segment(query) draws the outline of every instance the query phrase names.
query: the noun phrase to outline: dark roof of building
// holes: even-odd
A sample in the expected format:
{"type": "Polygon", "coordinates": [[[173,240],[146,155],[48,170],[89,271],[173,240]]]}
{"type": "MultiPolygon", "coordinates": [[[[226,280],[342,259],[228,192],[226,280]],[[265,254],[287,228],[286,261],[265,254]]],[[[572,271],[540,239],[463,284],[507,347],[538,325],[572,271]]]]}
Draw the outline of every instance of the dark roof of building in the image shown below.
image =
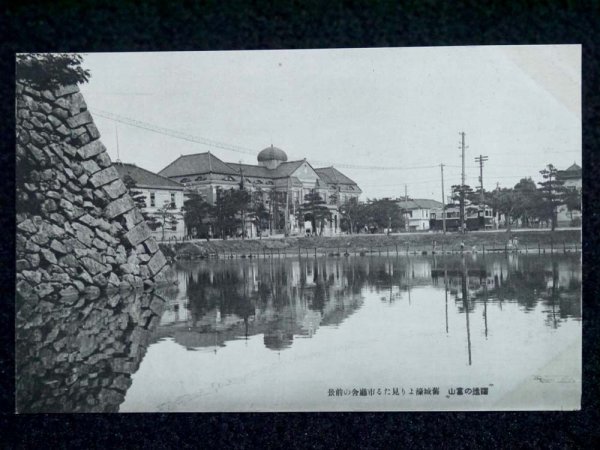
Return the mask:
{"type": "Polygon", "coordinates": [[[416,209],[442,209],[442,203],[434,200],[428,199],[410,199],[406,201],[402,200],[397,202],[401,209],[411,210],[416,209]]]}
{"type": "Polygon", "coordinates": [[[569,167],[565,170],[560,170],[557,175],[559,179],[566,180],[573,179],[577,179],[581,178],[582,174],[582,168],[578,165],[575,163],[569,167]]]}
{"type": "MultiPolygon", "coordinates": [[[[269,169],[260,165],[256,165],[224,162],[210,153],[210,152],[190,155],[183,155],[161,170],[158,174],[164,177],[179,177],[206,174],[211,173],[236,176],[240,176],[240,168],[245,178],[270,179],[285,178],[291,176],[307,159],[292,161],[283,161],[274,169],[269,169]]],[[[333,167],[326,167],[322,168],[314,169],[318,176],[327,184],[337,184],[357,187],[357,183],[333,167]]],[[[281,150],[274,147],[269,147],[261,152],[261,153],[267,150],[275,152],[281,150]]]]}
{"type": "Polygon", "coordinates": [[[159,174],[165,177],[172,177],[188,175],[194,175],[210,173],[214,173],[230,175],[235,175],[236,173],[232,168],[216,157],[209,152],[189,155],[182,155],[159,172],[159,174]]]}
{"type": "Polygon", "coordinates": [[[358,184],[338,170],[332,166],[330,167],[318,168],[314,170],[324,181],[330,184],[341,184],[356,185],[358,184]]]}
{"type": "Polygon", "coordinates": [[[184,186],[175,181],[137,166],[135,164],[117,162],[113,164],[122,180],[128,175],[135,181],[137,187],[160,188],[175,190],[183,190],[184,186]]]}
{"type": "Polygon", "coordinates": [[[283,161],[283,162],[287,161],[287,154],[281,149],[272,145],[262,150],[261,150],[257,156],[257,161],[261,162],[273,160],[283,161]]]}

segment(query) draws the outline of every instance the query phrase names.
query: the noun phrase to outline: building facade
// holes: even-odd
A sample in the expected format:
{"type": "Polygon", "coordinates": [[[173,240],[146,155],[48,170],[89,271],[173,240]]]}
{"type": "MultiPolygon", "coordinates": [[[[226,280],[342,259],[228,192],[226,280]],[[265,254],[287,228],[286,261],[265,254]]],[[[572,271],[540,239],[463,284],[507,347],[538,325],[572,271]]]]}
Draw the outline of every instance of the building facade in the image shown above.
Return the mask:
{"type": "Polygon", "coordinates": [[[397,203],[401,209],[404,219],[405,227],[405,231],[426,231],[430,229],[430,221],[433,215],[435,218],[435,211],[441,211],[442,207],[442,203],[434,200],[426,199],[409,199],[398,201],[397,203]]]}
{"type": "Polygon", "coordinates": [[[177,182],[132,164],[117,162],[113,164],[121,178],[126,184],[135,183],[135,187],[130,187],[130,191],[138,191],[143,198],[146,205],[144,209],[159,227],[151,231],[157,240],[182,239],[186,234],[182,211],[185,187],[177,182]]]}
{"type": "Polygon", "coordinates": [[[323,235],[335,235],[340,233],[339,206],[351,198],[358,198],[362,191],[355,182],[333,167],[315,168],[305,159],[290,161],[284,151],[271,145],[257,154],[257,165],[224,162],[210,152],[181,156],[159,172],[160,176],[165,177],[184,186],[188,190],[198,192],[211,204],[215,204],[220,193],[224,190],[244,188],[249,191],[253,199],[262,203],[269,214],[270,219],[268,224],[258,224],[254,221],[249,221],[246,226],[246,235],[250,237],[256,236],[257,228],[268,229],[270,234],[281,234],[287,232],[293,235],[321,232],[321,230],[313,230],[311,221],[299,219],[297,213],[308,194],[314,193],[319,195],[331,213],[331,219],[326,221],[322,230],[323,235]]]}
{"type": "MultiPolygon", "coordinates": [[[[564,188],[576,190],[581,194],[582,188],[582,168],[575,163],[565,170],[558,171],[557,175],[557,179],[563,182],[564,188]]],[[[560,227],[575,225],[581,225],[581,211],[575,210],[570,211],[564,203],[557,208],[557,225],[560,227]]]]}

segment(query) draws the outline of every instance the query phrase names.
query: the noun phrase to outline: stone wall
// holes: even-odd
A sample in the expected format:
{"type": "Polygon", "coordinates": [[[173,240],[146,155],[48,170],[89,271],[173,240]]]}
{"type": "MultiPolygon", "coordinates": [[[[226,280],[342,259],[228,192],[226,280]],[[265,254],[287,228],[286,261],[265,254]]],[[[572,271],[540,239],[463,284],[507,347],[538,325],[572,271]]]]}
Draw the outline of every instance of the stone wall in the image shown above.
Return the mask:
{"type": "Polygon", "coordinates": [[[77,85],[64,86],[53,90],[38,91],[18,82],[16,88],[17,144],[16,152],[17,224],[16,249],[16,291],[25,298],[67,297],[91,292],[135,289],[170,282],[170,267],[112,164],[77,85]]]}

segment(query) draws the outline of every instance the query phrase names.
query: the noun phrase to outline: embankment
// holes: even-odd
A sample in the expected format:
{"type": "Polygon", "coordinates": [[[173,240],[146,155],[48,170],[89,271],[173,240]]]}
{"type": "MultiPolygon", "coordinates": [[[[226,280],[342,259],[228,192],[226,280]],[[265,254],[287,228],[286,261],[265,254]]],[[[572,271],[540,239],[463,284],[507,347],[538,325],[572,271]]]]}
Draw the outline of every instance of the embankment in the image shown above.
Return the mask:
{"type": "Polygon", "coordinates": [[[465,250],[471,251],[474,247],[478,251],[503,251],[507,248],[514,248],[510,238],[515,237],[519,250],[533,252],[548,250],[572,251],[581,250],[581,232],[577,230],[556,230],[552,232],[548,230],[530,230],[509,233],[505,231],[489,232],[472,232],[465,235],[436,233],[380,235],[347,235],[332,237],[292,237],[276,239],[268,239],[191,241],[175,244],[161,244],[164,253],[170,257],[184,258],[244,256],[259,256],[267,254],[285,254],[344,253],[397,252],[402,254],[431,253],[435,245],[436,252],[459,252],[463,242],[465,250]]]}

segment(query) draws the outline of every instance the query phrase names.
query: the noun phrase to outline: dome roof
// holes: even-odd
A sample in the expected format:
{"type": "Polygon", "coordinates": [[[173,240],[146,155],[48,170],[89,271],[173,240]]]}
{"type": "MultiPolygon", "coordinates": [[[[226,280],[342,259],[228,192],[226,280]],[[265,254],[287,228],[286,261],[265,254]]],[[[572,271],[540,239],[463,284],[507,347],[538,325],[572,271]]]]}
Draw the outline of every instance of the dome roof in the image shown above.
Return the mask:
{"type": "Polygon", "coordinates": [[[288,160],[287,156],[285,152],[279,148],[272,146],[266,148],[259,152],[257,158],[258,162],[262,162],[274,160],[284,162],[288,160]]]}

